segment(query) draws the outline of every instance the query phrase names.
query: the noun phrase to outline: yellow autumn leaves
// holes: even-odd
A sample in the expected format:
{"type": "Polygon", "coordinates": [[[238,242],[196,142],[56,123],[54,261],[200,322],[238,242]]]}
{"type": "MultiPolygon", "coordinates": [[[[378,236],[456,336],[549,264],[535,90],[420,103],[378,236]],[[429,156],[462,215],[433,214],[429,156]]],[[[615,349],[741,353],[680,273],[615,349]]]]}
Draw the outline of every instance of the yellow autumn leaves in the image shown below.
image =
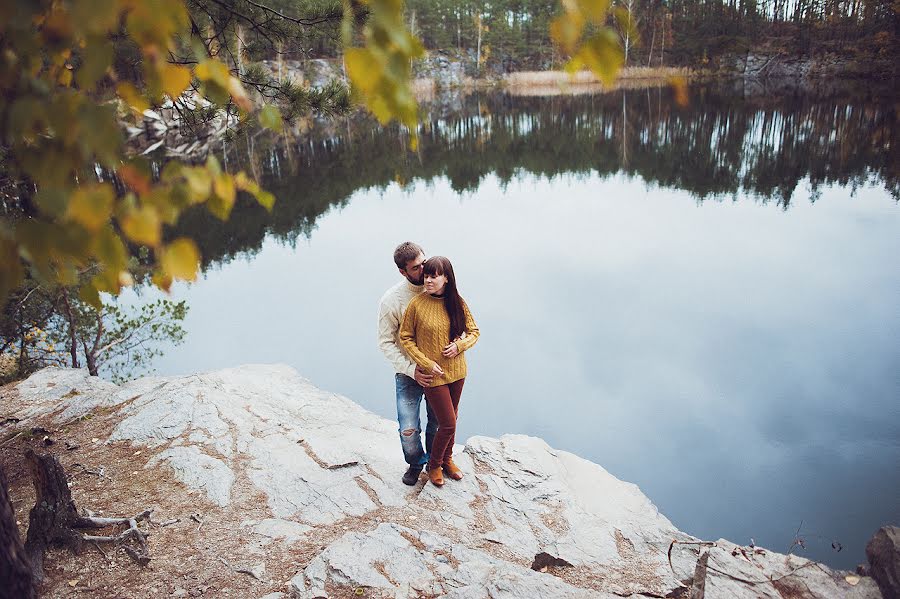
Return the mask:
{"type": "Polygon", "coordinates": [[[353,13],[350,1],[344,0],[344,36],[345,50],[344,59],[354,94],[363,101],[380,122],[385,123],[395,118],[409,129],[412,148],[416,148],[418,118],[417,103],[410,84],[411,60],[422,55],[425,50],[419,40],[408,31],[403,14],[403,0],[364,0],[370,11],[368,20],[363,28],[362,35],[364,43],[363,47],[349,47],[352,42],[352,30],[350,23],[353,13]]]}
{"type": "MultiPolygon", "coordinates": [[[[183,0],[74,0],[70,2],[37,3],[13,2],[11,7],[0,7],[0,113],[9,116],[0,126],[8,152],[4,164],[13,180],[28,181],[18,202],[25,207],[23,214],[0,214],[0,302],[24,279],[26,264],[33,277],[47,284],[79,285],[81,298],[98,306],[101,292],[116,293],[131,282],[130,272],[137,263],[132,254],[141,247],[148,249],[142,261],[151,267],[153,282],[167,290],[175,279],[194,280],[199,269],[201,254],[191,238],[165,239],[165,226],[175,224],[184,209],[201,204],[221,219],[228,219],[239,192],[244,190],[270,211],[275,199],[244,173],[226,173],[213,156],[203,165],[167,164],[159,176],[152,176],[146,161],[126,157],[119,121],[120,101],[134,117],[169,98],[176,101],[195,81],[201,93],[221,106],[231,101],[245,114],[254,109],[247,93],[225,64],[214,58],[201,56],[195,68],[169,62],[177,35],[190,26],[183,0]],[[124,33],[139,51],[140,86],[119,76],[114,67],[112,39],[124,33]]],[[[272,128],[280,127],[280,113],[272,106],[264,110],[259,120],[272,128]]]]}
{"type": "MultiPolygon", "coordinates": [[[[184,210],[200,204],[222,220],[229,217],[239,192],[247,192],[270,211],[275,198],[244,173],[228,173],[213,157],[200,166],[170,162],[158,176],[151,176],[147,163],[127,157],[119,123],[120,114],[137,118],[152,106],[181,97],[194,83],[201,94],[220,106],[233,102],[243,118],[254,109],[249,95],[223,62],[207,55],[202,43],[194,51],[197,62],[193,67],[171,62],[177,36],[191,27],[183,0],[78,0],[38,3],[21,0],[0,4],[0,113],[7,117],[0,125],[9,180],[23,183],[13,194],[23,208],[20,213],[0,215],[0,302],[23,280],[26,266],[41,282],[80,285],[82,297],[98,306],[100,292],[116,293],[130,281],[135,252],[143,246],[155,283],[167,290],[174,279],[195,279],[201,256],[192,239],[165,239],[165,226],[175,224],[184,210]],[[125,35],[138,51],[137,72],[120,77],[115,68],[113,41],[125,35]]],[[[344,38],[346,67],[354,93],[383,123],[396,118],[409,129],[413,149],[417,141],[417,103],[411,88],[411,60],[424,54],[422,44],[408,30],[403,13],[403,0],[345,0],[344,38]],[[361,2],[368,15],[361,31],[353,32],[361,2]]],[[[562,0],[562,12],[552,25],[552,37],[571,58],[569,69],[588,67],[607,83],[624,62],[617,34],[605,24],[610,12],[609,0],[562,0]]],[[[283,118],[275,105],[261,108],[257,119],[262,126],[280,132],[283,118]]],[[[617,8],[613,12],[622,27],[630,23],[617,8]]]]}
{"type": "MultiPolygon", "coordinates": [[[[573,73],[585,67],[589,68],[604,84],[611,84],[624,63],[624,54],[618,33],[606,25],[610,10],[609,0],[562,0],[562,13],[551,22],[551,37],[570,58],[566,65],[566,70],[573,73]]],[[[636,32],[628,10],[618,6],[613,12],[621,28],[627,28],[635,38],[636,32]]]]}

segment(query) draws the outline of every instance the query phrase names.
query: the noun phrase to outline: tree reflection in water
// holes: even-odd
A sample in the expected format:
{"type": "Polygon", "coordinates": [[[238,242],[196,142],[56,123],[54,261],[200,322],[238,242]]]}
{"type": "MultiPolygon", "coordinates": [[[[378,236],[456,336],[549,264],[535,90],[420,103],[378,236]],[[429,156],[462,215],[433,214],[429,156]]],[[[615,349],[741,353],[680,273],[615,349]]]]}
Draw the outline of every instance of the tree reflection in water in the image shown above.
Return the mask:
{"type": "Polygon", "coordinates": [[[814,200],[820,187],[836,185],[854,190],[865,183],[881,185],[900,201],[900,152],[894,99],[888,94],[883,97],[870,93],[789,91],[785,93],[752,95],[711,87],[694,87],[688,107],[678,107],[670,89],[658,87],[579,96],[519,97],[500,93],[474,94],[423,109],[419,152],[408,152],[405,135],[396,127],[382,128],[366,117],[312,127],[304,141],[276,146],[255,141],[252,152],[237,146],[233,154],[252,158],[266,186],[278,199],[271,215],[251,201],[239,201],[229,222],[221,223],[202,210],[184,215],[175,236],[186,230],[197,239],[206,266],[242,254],[255,254],[268,234],[293,245],[298,236],[308,236],[318,217],[332,207],[345,205],[356,190],[445,176],[458,193],[472,192],[491,173],[507,184],[522,172],[548,177],[564,174],[639,177],[651,185],[689,191],[699,202],[724,199],[775,202],[787,210],[797,187],[807,181],[814,200]]]}

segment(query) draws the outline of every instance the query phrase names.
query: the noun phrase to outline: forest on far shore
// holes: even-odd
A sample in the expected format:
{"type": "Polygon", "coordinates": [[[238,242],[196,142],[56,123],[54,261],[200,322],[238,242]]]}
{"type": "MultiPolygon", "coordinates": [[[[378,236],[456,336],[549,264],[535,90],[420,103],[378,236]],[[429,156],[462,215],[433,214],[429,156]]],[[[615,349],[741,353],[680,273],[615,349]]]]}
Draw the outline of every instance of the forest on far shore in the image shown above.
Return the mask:
{"type": "MultiPolygon", "coordinates": [[[[615,23],[627,55],[626,66],[662,66],[717,67],[723,60],[752,51],[802,58],[834,54],[857,64],[861,72],[882,71],[894,73],[900,52],[900,0],[614,0],[609,22],[615,23]],[[615,11],[630,13],[631,27],[623,26],[615,11]]],[[[483,69],[496,72],[557,69],[566,62],[550,39],[551,22],[561,9],[558,0],[406,0],[407,24],[428,50],[470,56],[483,69]]],[[[340,35],[337,23],[311,27],[284,50],[286,57],[298,59],[340,56],[340,35]]],[[[273,8],[297,5],[289,0],[272,0],[273,8]]]]}

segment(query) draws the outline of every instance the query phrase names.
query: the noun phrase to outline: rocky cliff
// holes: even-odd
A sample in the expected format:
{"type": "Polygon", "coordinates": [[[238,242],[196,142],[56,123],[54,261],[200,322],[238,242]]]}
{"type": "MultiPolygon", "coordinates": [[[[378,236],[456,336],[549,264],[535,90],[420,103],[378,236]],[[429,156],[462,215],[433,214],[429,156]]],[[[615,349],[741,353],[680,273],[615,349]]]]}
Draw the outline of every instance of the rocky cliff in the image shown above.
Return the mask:
{"type": "Polygon", "coordinates": [[[458,598],[617,597],[882,597],[873,579],[836,571],[799,557],[718,541],[706,544],[676,529],[635,485],[617,479],[597,465],[531,437],[510,434],[498,439],[475,436],[454,450],[466,477],[437,489],[423,480],[413,488],[399,483],[404,470],[395,423],[373,415],[346,398],[319,389],[288,367],[252,365],[192,376],[140,379],[119,387],[76,370],[48,369],[0,392],[0,415],[5,416],[3,458],[11,478],[11,495],[22,528],[35,493],[15,457],[27,446],[56,453],[69,474],[73,498],[80,507],[112,515],[154,509],[147,531],[151,562],[142,568],[117,550],[88,549],[79,556],[60,551],[47,556],[44,596],[69,596],[81,589],[103,597],[454,597],[458,598]]]}

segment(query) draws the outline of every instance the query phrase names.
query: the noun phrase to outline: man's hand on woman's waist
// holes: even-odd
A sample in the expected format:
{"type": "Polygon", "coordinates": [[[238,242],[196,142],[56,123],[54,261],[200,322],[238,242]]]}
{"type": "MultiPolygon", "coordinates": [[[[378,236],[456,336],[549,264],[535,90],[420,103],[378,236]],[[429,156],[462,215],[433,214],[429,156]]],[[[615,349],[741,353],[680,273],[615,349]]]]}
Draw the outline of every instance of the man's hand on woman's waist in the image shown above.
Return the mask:
{"type": "Polygon", "coordinates": [[[428,371],[418,366],[415,369],[414,378],[417,383],[421,386],[425,387],[431,385],[433,381],[434,375],[428,371]]]}

